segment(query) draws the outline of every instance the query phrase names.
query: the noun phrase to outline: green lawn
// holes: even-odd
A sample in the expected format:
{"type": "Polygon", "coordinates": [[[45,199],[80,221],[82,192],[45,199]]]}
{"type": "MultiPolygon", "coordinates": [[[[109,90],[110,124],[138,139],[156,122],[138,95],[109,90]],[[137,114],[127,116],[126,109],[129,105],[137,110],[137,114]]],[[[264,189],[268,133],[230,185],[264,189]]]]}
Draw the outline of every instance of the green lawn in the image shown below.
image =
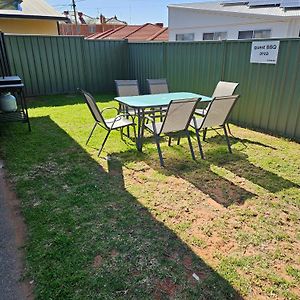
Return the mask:
{"type": "MultiPolygon", "coordinates": [[[[198,158],[196,162],[191,160],[187,142],[183,141],[181,146],[168,147],[166,142],[162,143],[166,169],[160,168],[156,148],[151,138],[147,138],[143,154],[137,153],[134,142],[127,139],[123,143],[117,131],[112,134],[102,155],[109,156],[108,160],[97,157],[97,150],[106,132],[98,128],[88,147],[84,144],[94,122],[86,106],[78,96],[50,96],[32,100],[29,105],[33,132],[28,134],[26,124],[1,125],[0,130],[0,152],[11,180],[21,201],[22,209],[28,228],[28,240],[26,246],[26,277],[34,283],[36,299],[261,299],[300,299],[300,293],[300,145],[290,141],[232,126],[233,155],[228,154],[224,138],[211,131],[203,145],[207,160],[201,160],[193,137],[194,146],[198,158]]],[[[97,96],[101,107],[116,105],[109,96],[97,96]]]]}

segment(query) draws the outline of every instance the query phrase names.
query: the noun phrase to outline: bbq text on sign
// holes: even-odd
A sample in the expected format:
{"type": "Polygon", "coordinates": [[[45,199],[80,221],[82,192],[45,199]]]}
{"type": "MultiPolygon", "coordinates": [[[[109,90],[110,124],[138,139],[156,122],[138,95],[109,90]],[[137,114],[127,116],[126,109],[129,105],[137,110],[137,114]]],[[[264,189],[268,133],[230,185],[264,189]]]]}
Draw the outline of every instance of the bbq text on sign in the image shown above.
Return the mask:
{"type": "Polygon", "coordinates": [[[275,64],[277,63],[278,55],[279,51],[280,41],[260,41],[258,42],[252,42],[252,48],[250,62],[252,63],[271,64],[275,64]]]}

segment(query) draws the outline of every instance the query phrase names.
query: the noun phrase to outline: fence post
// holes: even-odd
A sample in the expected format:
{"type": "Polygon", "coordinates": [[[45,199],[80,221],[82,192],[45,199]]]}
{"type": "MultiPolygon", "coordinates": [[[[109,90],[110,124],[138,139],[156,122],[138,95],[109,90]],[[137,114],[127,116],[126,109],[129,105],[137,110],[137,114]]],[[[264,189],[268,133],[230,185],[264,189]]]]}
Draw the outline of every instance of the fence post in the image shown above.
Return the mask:
{"type": "Polygon", "coordinates": [[[163,73],[165,78],[168,78],[168,74],[167,61],[167,47],[168,43],[167,42],[163,42],[163,54],[162,52],[163,58],[163,73]]]}
{"type": "MultiPolygon", "coordinates": [[[[85,43],[87,42],[83,36],[81,39],[81,52],[82,62],[83,74],[82,72],[83,77],[83,81],[82,86],[83,84],[84,88],[88,90],[89,89],[87,76],[87,67],[88,65],[87,60],[87,56],[85,52],[85,43]]],[[[89,67],[88,67],[89,70],[91,68],[89,67]]]]}
{"type": "Polygon", "coordinates": [[[222,43],[223,52],[222,63],[221,76],[221,80],[224,81],[225,79],[226,65],[227,49],[227,44],[226,40],[222,40],[221,45],[222,43]]]}

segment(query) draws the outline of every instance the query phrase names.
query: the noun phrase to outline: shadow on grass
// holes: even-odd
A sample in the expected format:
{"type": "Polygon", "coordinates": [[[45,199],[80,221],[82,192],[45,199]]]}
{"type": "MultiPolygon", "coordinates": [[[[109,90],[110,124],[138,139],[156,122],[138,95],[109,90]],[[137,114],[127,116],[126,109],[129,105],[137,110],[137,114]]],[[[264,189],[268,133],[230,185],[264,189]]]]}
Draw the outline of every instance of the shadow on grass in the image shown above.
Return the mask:
{"type": "Polygon", "coordinates": [[[201,160],[196,147],[194,149],[197,156],[197,162],[191,160],[189,151],[186,143],[181,146],[175,145],[170,148],[166,146],[166,142],[162,142],[164,157],[168,152],[168,156],[165,160],[165,168],[160,168],[157,150],[150,150],[146,145],[154,142],[152,138],[145,138],[145,146],[144,153],[138,157],[133,155],[131,151],[114,154],[125,163],[139,159],[144,161],[152,168],[168,176],[174,176],[185,180],[191,183],[203,193],[207,195],[212,199],[225,207],[235,204],[242,205],[246,200],[255,196],[255,195],[246,190],[214,172],[211,165],[216,163],[216,157],[219,157],[221,161],[227,161],[240,157],[236,154],[232,155],[223,151],[219,152],[210,150],[205,152],[206,158],[205,160],[201,160]]]}
{"type": "Polygon", "coordinates": [[[8,134],[1,142],[1,149],[8,169],[22,203],[23,212],[28,226],[29,238],[26,248],[28,275],[35,283],[35,290],[37,299],[216,299],[242,299],[238,292],[222,277],[211,268],[168,228],[154,218],[148,210],[124,188],[124,181],[121,164],[114,160],[108,160],[108,173],[65,132],[48,117],[32,118],[33,132],[25,135],[23,126],[12,125],[7,128],[12,135],[8,134]],[[193,277],[194,272],[199,277],[199,281],[193,277]]]}
{"type": "MultiPolygon", "coordinates": [[[[235,151],[232,154],[228,153],[224,136],[217,136],[207,139],[208,143],[203,143],[206,159],[201,161],[195,141],[194,148],[198,157],[196,162],[192,161],[186,145],[182,146],[173,146],[168,155],[172,150],[171,159],[166,159],[165,168],[160,168],[157,152],[153,151],[150,153],[146,145],[145,154],[140,159],[145,161],[151,167],[167,175],[172,175],[183,179],[191,183],[205,194],[209,195],[211,199],[224,206],[227,207],[233,204],[243,204],[246,200],[251,198],[256,195],[250,192],[228,180],[214,171],[213,167],[223,168],[233,174],[246,179],[264,188],[273,193],[298,186],[292,182],[262,168],[254,165],[250,162],[247,156],[241,152],[235,151]],[[220,145],[225,146],[220,150],[220,145]],[[209,144],[209,149],[206,148],[209,144]]],[[[131,151],[127,152],[115,154],[124,162],[131,161],[134,157],[131,151]]],[[[145,145],[153,143],[153,138],[145,138],[145,145]]],[[[236,138],[229,138],[232,144],[239,142],[240,140],[236,138]]],[[[266,146],[262,144],[254,142],[257,146],[266,146]]],[[[162,152],[166,154],[169,148],[164,148],[166,149],[162,152]]]]}
{"type": "MultiPolygon", "coordinates": [[[[28,97],[27,100],[29,109],[30,108],[51,107],[67,106],[68,105],[82,104],[85,103],[81,95],[79,94],[72,94],[68,95],[52,95],[48,96],[28,97]]],[[[115,95],[111,94],[104,94],[106,95],[100,94],[102,95],[95,95],[95,98],[97,102],[99,102],[103,103],[112,101],[114,99],[115,95]]]]}
{"type": "MultiPolygon", "coordinates": [[[[239,176],[248,180],[262,187],[270,192],[275,193],[287,189],[297,187],[295,188],[300,188],[300,186],[275,174],[253,164],[249,162],[248,157],[244,154],[240,152],[234,152],[234,155],[225,159],[218,155],[210,157],[210,161],[215,164],[228,170],[239,176]]],[[[230,139],[231,143],[232,144],[240,142],[241,143],[249,143],[257,145],[267,147],[271,147],[266,145],[247,140],[234,137],[230,139]]],[[[216,136],[211,138],[207,139],[208,143],[220,145],[223,141],[224,138],[221,136],[216,136]]],[[[276,150],[276,147],[271,149],[276,150]]]]}

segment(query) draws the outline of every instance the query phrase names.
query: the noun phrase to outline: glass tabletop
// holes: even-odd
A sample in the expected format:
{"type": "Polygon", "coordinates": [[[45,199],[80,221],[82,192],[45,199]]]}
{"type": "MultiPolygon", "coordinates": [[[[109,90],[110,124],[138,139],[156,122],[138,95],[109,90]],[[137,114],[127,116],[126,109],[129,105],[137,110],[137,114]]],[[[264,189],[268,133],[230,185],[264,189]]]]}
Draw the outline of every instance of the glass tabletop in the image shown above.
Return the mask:
{"type": "Polygon", "coordinates": [[[177,92],[175,93],[153,94],[136,96],[118,97],[115,98],[115,100],[128,106],[135,108],[145,108],[163,106],[168,106],[171,101],[174,100],[190,99],[197,98],[201,98],[200,102],[209,102],[213,99],[210,97],[198,94],[186,92],[177,92]]]}

